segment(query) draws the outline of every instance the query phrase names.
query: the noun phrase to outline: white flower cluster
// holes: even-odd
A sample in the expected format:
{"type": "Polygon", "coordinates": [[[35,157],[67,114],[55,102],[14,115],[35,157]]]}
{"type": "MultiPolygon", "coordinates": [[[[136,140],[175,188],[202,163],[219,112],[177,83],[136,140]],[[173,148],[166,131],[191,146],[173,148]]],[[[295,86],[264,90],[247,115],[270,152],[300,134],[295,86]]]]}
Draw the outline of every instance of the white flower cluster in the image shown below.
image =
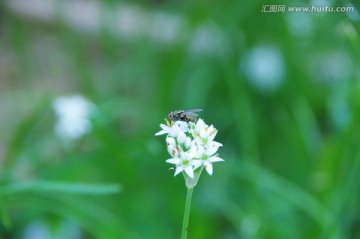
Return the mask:
{"type": "Polygon", "coordinates": [[[56,98],[53,103],[53,108],[57,117],[57,124],[55,128],[56,134],[62,138],[67,139],[75,139],[79,138],[90,131],[91,127],[90,116],[95,112],[96,108],[94,104],[90,102],[80,95],[74,95],[72,96],[64,96],[56,98]]]}
{"type": "Polygon", "coordinates": [[[167,125],[159,124],[162,130],[154,135],[167,134],[166,140],[168,153],[173,157],[165,161],[175,165],[175,176],[181,172],[185,172],[184,176],[187,177],[194,178],[194,174],[201,173],[202,168],[205,168],[209,175],[212,175],[213,171],[212,163],[216,162],[225,161],[216,155],[218,148],[223,145],[219,142],[213,141],[218,131],[213,125],[209,126],[200,118],[196,123],[191,122],[177,121],[167,125]]]}

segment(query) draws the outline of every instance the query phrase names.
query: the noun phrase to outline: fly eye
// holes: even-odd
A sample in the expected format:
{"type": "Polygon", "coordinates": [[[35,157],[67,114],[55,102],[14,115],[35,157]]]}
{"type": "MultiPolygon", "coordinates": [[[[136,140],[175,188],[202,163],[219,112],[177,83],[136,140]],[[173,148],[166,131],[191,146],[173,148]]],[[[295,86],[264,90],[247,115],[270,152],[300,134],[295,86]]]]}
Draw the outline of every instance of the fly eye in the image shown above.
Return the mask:
{"type": "Polygon", "coordinates": [[[171,113],[167,116],[171,119],[172,119],[173,115],[171,113]]]}

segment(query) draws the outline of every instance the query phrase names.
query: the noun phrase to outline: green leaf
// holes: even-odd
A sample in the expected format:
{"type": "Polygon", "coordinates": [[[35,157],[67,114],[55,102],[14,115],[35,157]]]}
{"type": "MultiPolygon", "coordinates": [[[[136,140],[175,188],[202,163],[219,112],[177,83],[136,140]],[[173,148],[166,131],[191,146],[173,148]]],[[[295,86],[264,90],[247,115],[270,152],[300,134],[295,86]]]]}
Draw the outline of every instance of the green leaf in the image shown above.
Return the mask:
{"type": "Polygon", "coordinates": [[[74,183],[61,182],[43,181],[35,181],[31,182],[22,182],[10,184],[11,185],[2,186],[2,195],[21,193],[26,192],[49,192],[78,194],[99,195],[119,193],[121,191],[121,187],[116,184],[96,184],[74,183]]]}

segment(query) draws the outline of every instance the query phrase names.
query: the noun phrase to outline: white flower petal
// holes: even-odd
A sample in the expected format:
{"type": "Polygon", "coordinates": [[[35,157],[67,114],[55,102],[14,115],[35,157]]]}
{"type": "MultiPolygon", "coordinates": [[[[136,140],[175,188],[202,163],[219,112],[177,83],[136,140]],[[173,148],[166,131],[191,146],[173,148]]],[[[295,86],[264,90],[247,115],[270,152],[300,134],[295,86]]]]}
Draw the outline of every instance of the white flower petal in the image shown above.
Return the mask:
{"type": "Polygon", "coordinates": [[[184,168],[180,166],[176,167],[174,175],[175,177],[177,175],[184,170],[184,168]]]}
{"type": "Polygon", "coordinates": [[[207,165],[206,163],[205,168],[209,175],[212,175],[213,173],[213,167],[211,163],[208,164],[207,165]]]}
{"type": "Polygon", "coordinates": [[[185,142],[185,148],[189,149],[191,146],[192,141],[191,140],[188,136],[185,142]]]}
{"type": "Polygon", "coordinates": [[[175,123],[179,129],[183,132],[187,132],[189,127],[189,124],[187,122],[183,121],[176,121],[176,123],[175,123]]]}
{"type": "Polygon", "coordinates": [[[180,128],[175,123],[174,126],[173,124],[171,128],[170,126],[169,136],[175,138],[178,136],[179,132],[181,132],[180,128]]]}
{"type": "Polygon", "coordinates": [[[184,132],[180,131],[182,132],[179,132],[177,139],[178,143],[180,144],[184,144],[185,143],[187,138],[184,132]]]}
{"type": "Polygon", "coordinates": [[[192,139],[191,146],[191,148],[195,148],[198,146],[196,145],[201,145],[201,139],[200,139],[197,137],[195,137],[193,141],[192,139]]]}
{"type": "Polygon", "coordinates": [[[210,157],[208,160],[211,162],[220,162],[224,161],[224,160],[216,156],[212,156],[214,157],[210,157]]]}
{"type": "Polygon", "coordinates": [[[214,139],[217,134],[218,131],[213,127],[213,128],[210,132],[210,134],[208,140],[211,141],[214,139]]]}
{"type": "Polygon", "coordinates": [[[169,130],[170,128],[170,127],[164,124],[160,124],[160,127],[164,130],[169,130]]]}
{"type": "Polygon", "coordinates": [[[190,166],[189,166],[185,168],[185,171],[188,176],[192,178],[194,177],[194,175],[193,168],[190,166]]]}
{"type": "Polygon", "coordinates": [[[156,136],[163,135],[163,134],[167,134],[168,132],[164,130],[162,130],[158,132],[154,135],[156,136]]]}
{"type": "Polygon", "coordinates": [[[177,158],[172,158],[165,161],[168,163],[169,163],[177,165],[181,163],[181,159],[177,158]]]}
{"type": "Polygon", "coordinates": [[[200,138],[205,139],[207,138],[208,134],[208,133],[205,128],[202,128],[199,133],[200,138]]]}
{"type": "Polygon", "coordinates": [[[194,168],[194,170],[195,170],[203,165],[203,161],[201,160],[193,160],[191,161],[194,168]]]}
{"type": "Polygon", "coordinates": [[[210,156],[214,155],[217,151],[219,147],[218,145],[211,145],[213,146],[206,149],[206,153],[209,157],[210,156]]]}
{"type": "Polygon", "coordinates": [[[195,132],[198,134],[200,134],[201,130],[205,128],[206,126],[207,128],[207,126],[204,121],[200,118],[199,118],[195,126],[195,132]]]}
{"type": "Polygon", "coordinates": [[[221,143],[214,141],[212,141],[211,144],[214,145],[219,146],[217,147],[222,147],[223,145],[221,143]]]}
{"type": "Polygon", "coordinates": [[[206,154],[206,150],[203,145],[199,144],[197,144],[196,151],[197,149],[198,157],[202,157],[203,154],[206,154]]]}
{"type": "Polygon", "coordinates": [[[191,149],[187,151],[187,159],[191,160],[198,157],[198,153],[196,149],[197,148],[191,147],[193,148],[189,148],[191,149]]]}
{"type": "Polygon", "coordinates": [[[170,127],[166,125],[162,124],[160,124],[160,127],[163,129],[154,135],[156,136],[164,134],[168,134],[170,130],[170,127]]]}

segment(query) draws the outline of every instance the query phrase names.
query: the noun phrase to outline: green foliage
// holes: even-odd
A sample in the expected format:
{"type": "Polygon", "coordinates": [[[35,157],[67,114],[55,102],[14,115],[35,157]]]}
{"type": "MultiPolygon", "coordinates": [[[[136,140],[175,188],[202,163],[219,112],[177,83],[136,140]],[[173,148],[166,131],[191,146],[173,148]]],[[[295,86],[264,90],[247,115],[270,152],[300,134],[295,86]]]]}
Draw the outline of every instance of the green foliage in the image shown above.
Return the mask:
{"type": "MultiPolygon", "coordinates": [[[[173,42],[163,42],[145,34],[130,36],[117,34],[107,10],[118,7],[118,1],[104,1],[101,27],[93,31],[87,31],[57,19],[49,23],[27,19],[6,7],[1,7],[0,66],[0,108],[1,112],[0,139],[0,238],[24,238],[29,226],[39,222],[53,234],[68,238],[61,228],[69,224],[78,229],[83,238],[151,239],[166,238],[179,238],[186,193],[186,188],[181,177],[174,178],[165,160],[169,158],[163,138],[153,136],[169,112],[179,109],[202,108],[201,117],[218,129],[217,141],[225,145],[218,151],[225,162],[214,165],[214,175],[203,174],[193,194],[188,233],[188,239],[220,238],[224,239],[243,238],[360,238],[360,193],[358,183],[360,179],[360,84],[359,80],[360,42],[358,20],[345,13],[261,13],[262,3],[258,1],[203,2],[137,1],[145,15],[160,11],[179,16],[187,25],[173,42]],[[80,93],[97,106],[97,113],[92,118],[92,131],[76,140],[63,140],[54,133],[56,118],[51,107],[55,97],[80,93]],[[258,46],[265,46],[280,52],[284,72],[278,85],[266,89],[267,82],[255,82],[246,62],[258,46]],[[215,39],[206,38],[197,45],[193,41],[196,31],[207,25],[216,32],[215,39]],[[294,27],[304,17],[310,22],[308,26],[294,27]],[[213,43],[208,52],[205,47],[209,42],[213,43]]],[[[268,64],[273,63],[263,55],[268,64]]]]}

